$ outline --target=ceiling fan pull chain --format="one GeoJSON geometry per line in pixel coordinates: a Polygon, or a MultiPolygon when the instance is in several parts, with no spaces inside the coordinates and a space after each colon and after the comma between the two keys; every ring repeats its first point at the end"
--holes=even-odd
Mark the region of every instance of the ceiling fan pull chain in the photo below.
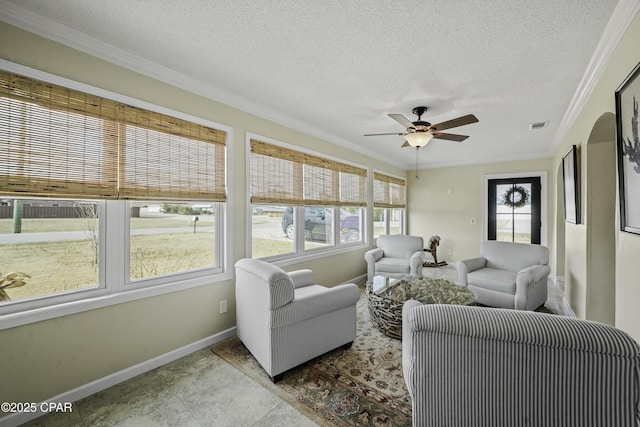
{"type": "Polygon", "coordinates": [[[420,147],[416,147],[416,159],[415,172],[415,176],[416,180],[419,180],[418,171],[418,159],[419,155],[420,147]]]}

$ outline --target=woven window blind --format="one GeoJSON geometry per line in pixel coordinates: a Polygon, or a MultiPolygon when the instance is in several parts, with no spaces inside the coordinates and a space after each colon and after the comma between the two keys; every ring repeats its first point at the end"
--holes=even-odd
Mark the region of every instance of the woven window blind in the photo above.
{"type": "Polygon", "coordinates": [[[170,200],[203,199],[222,202],[226,199],[225,176],[225,132],[180,119],[77,91],[13,74],[0,70],[0,194],[29,196],[113,199],[155,199],[170,200]]]}
{"type": "Polygon", "coordinates": [[[255,140],[251,140],[251,155],[250,159],[251,169],[251,203],[271,203],[293,205],[358,206],[366,206],[366,169],[323,158],[255,140]]]}
{"type": "Polygon", "coordinates": [[[405,180],[374,172],[374,207],[387,208],[406,208],[405,191],[405,180]]]}

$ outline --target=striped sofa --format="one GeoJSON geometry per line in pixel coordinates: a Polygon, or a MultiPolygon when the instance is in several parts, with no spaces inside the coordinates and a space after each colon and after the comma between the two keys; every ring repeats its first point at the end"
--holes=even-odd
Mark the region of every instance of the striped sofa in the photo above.
{"type": "Polygon", "coordinates": [[[640,425],[640,346],[624,332],[603,324],[541,313],[492,308],[446,305],[424,305],[410,299],[403,307],[403,373],[413,404],[413,426],[513,426],[622,427],[640,425]]]}
{"type": "Polygon", "coordinates": [[[284,372],[300,364],[341,346],[348,349],[354,340],[356,332],[356,304],[361,293],[356,284],[346,284],[329,288],[315,284],[312,270],[299,270],[288,274],[276,266],[261,260],[247,258],[239,260],[235,265],[236,275],[236,312],[237,336],[267,372],[273,382],[277,382],[284,372]]]}

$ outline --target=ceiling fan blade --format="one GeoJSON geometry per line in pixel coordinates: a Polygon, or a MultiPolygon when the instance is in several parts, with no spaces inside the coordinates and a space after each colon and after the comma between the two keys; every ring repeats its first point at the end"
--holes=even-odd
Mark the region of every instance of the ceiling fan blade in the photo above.
{"type": "Polygon", "coordinates": [[[362,136],[376,136],[393,135],[402,135],[405,133],[400,133],[394,132],[396,133],[385,133],[369,134],[365,134],[362,136]]]}
{"type": "Polygon", "coordinates": [[[399,123],[406,128],[414,128],[414,126],[412,122],[407,119],[407,118],[400,114],[388,114],[389,117],[395,120],[399,123]]]}
{"type": "Polygon", "coordinates": [[[437,124],[431,126],[431,129],[438,132],[444,130],[465,125],[478,122],[479,120],[472,114],[467,115],[463,116],[437,124]]]}
{"type": "Polygon", "coordinates": [[[434,139],[440,139],[461,142],[467,139],[470,136],[453,134],[438,132],[432,132],[434,139]]]}
{"type": "Polygon", "coordinates": [[[409,143],[405,141],[404,144],[402,144],[401,148],[407,147],[411,145],[409,143]]]}

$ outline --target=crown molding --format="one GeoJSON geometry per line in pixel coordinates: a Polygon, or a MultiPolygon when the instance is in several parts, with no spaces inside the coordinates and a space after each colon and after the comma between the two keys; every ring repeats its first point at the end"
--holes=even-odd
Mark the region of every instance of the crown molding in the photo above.
{"type": "Polygon", "coordinates": [[[282,114],[273,111],[250,100],[188,76],[152,61],[142,58],[127,51],[102,41],[23,8],[13,3],[5,3],[0,10],[0,20],[17,27],[108,62],[187,91],[270,121],[386,163],[399,168],[405,169],[407,165],[402,162],[396,162],[342,138],[282,114]]]}
{"type": "Polygon", "coordinates": [[[620,0],[613,12],[583,76],[556,132],[549,154],[553,155],[559,144],[564,138],[586,104],[618,44],[625,33],[640,11],[640,0],[620,0]]]}

